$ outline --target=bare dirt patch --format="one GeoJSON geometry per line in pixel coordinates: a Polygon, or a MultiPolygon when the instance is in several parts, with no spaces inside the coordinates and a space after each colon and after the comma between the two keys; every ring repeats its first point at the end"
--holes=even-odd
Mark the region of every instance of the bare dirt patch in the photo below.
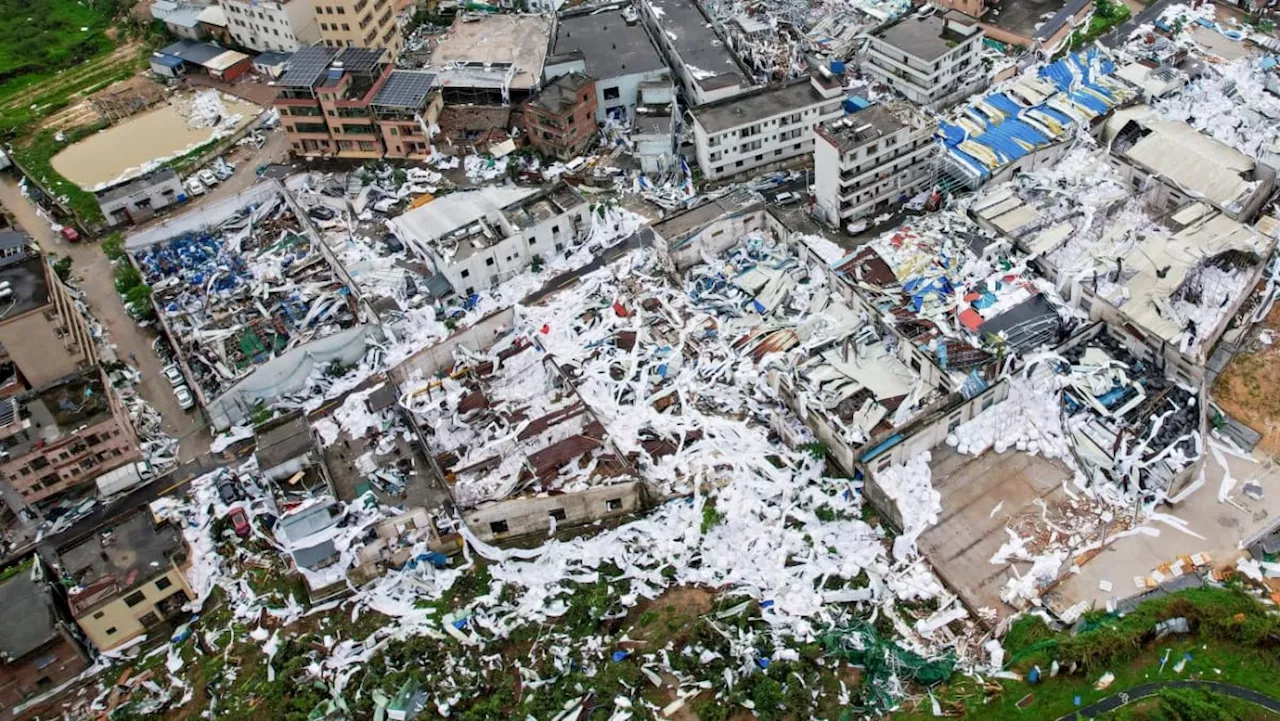
{"type": "Polygon", "coordinates": [[[1252,335],[1246,349],[1237,354],[1218,377],[1212,390],[1213,397],[1225,412],[1263,435],[1259,446],[1270,454],[1280,453],[1280,332],[1280,304],[1277,304],[1252,335]],[[1270,344],[1259,342],[1259,336],[1273,338],[1270,344]]]}

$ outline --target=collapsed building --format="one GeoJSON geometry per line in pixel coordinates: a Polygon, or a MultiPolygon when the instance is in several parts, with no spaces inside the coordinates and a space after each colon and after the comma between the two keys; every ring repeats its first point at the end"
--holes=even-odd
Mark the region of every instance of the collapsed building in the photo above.
{"type": "Polygon", "coordinates": [[[580,243],[589,224],[589,205],[571,186],[561,182],[542,190],[527,188],[488,187],[474,191],[454,193],[413,209],[390,221],[390,227],[397,237],[430,265],[434,274],[446,279],[453,292],[468,297],[479,289],[490,288],[524,270],[539,256],[544,260],[580,243]]]}
{"type": "Polygon", "coordinates": [[[461,18],[452,24],[444,37],[440,39],[430,58],[430,69],[437,76],[447,104],[487,106],[518,106],[540,87],[544,65],[550,44],[552,19],[541,15],[483,14],[461,18]]]}
{"type": "Polygon", "coordinates": [[[979,224],[1010,239],[1046,279],[1054,283],[1062,298],[1093,320],[1124,326],[1147,346],[1145,353],[1187,384],[1200,384],[1208,357],[1262,275],[1275,246],[1275,222],[1269,218],[1253,227],[1243,225],[1201,199],[1179,201],[1163,183],[1134,182],[1106,154],[1080,147],[1064,158],[1055,168],[1022,176],[1018,181],[995,187],[971,205],[970,213],[979,224]]]}
{"type": "Polygon", "coordinates": [[[533,338],[509,333],[488,349],[486,355],[458,365],[444,378],[407,382],[401,402],[412,414],[422,439],[471,531],[484,540],[501,540],[628,514],[649,506],[655,500],[648,486],[638,479],[630,462],[613,445],[600,421],[578,394],[566,372],[533,338]]]}
{"type": "Polygon", "coordinates": [[[151,288],[158,321],[178,353],[184,375],[193,382],[194,397],[205,407],[216,429],[227,428],[247,416],[257,404],[300,388],[313,369],[337,359],[354,363],[364,354],[366,328],[359,319],[372,316],[362,306],[345,271],[320,240],[307,217],[278,182],[265,182],[237,195],[187,213],[127,238],[126,250],[151,288]]]}

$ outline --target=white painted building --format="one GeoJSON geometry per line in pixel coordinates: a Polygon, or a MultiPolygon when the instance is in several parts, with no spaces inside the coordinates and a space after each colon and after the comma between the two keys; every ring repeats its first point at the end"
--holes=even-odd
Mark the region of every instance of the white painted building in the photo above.
{"type": "Polygon", "coordinates": [[[709,180],[719,179],[758,169],[781,166],[814,152],[814,127],[840,116],[844,93],[839,79],[825,74],[816,74],[811,77],[694,109],[692,113],[697,160],[704,177],[709,180]]]}
{"type": "Polygon", "coordinates": [[[969,90],[984,84],[980,58],[983,33],[975,20],[956,11],[934,12],[927,11],[900,20],[871,33],[861,63],[862,71],[889,86],[910,101],[936,109],[949,102],[957,101],[968,94],[969,90]]]}
{"type": "Polygon", "coordinates": [[[312,0],[219,0],[227,19],[227,27],[234,41],[244,47],[260,52],[273,51],[293,52],[301,48],[319,43],[321,35],[316,16],[316,8],[312,0]]]}
{"type": "Polygon", "coordinates": [[[603,122],[610,118],[629,121],[634,118],[643,85],[658,83],[670,84],[670,71],[655,47],[633,8],[624,4],[602,8],[594,5],[562,14],[557,22],[551,48],[543,72],[545,82],[577,70],[596,79],[597,121],[603,122]]]}
{"type": "Polygon", "coordinates": [[[636,6],[644,23],[671,67],[685,93],[686,103],[698,106],[738,96],[750,91],[756,84],[750,73],[722,38],[696,0],[637,0],[636,6]]]}
{"type": "Polygon", "coordinates": [[[561,182],[543,190],[494,186],[475,191],[452,193],[393,219],[390,224],[396,236],[433,267],[434,272],[446,278],[456,294],[464,296],[492,287],[524,270],[539,256],[545,260],[580,243],[589,227],[589,206],[585,199],[569,186],[561,182]]]}
{"type": "Polygon", "coordinates": [[[923,190],[932,182],[933,155],[938,150],[932,137],[937,122],[904,103],[898,102],[891,105],[872,105],[816,128],[814,180],[816,213],[826,222],[840,226],[851,220],[878,213],[923,190]]]}

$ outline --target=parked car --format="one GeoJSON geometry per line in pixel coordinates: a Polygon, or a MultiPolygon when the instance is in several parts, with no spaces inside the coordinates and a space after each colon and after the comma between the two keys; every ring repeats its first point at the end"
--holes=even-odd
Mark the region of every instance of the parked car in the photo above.
{"type": "Polygon", "coordinates": [[[789,191],[778,193],[775,197],[775,203],[779,205],[789,205],[799,201],[801,198],[799,194],[789,191]]]}
{"type": "Polygon", "coordinates": [[[80,238],[80,235],[74,227],[68,226],[63,226],[60,233],[67,242],[74,243],[78,242],[80,238]]]}
{"type": "Polygon", "coordinates": [[[218,184],[219,180],[215,174],[209,169],[205,168],[198,171],[196,175],[203,184],[208,187],[211,187],[218,184]]]}
{"type": "Polygon", "coordinates": [[[232,510],[229,517],[233,527],[235,534],[241,538],[246,538],[250,535],[251,529],[248,517],[243,508],[237,507],[232,510]]]}
{"type": "Polygon", "coordinates": [[[174,387],[174,393],[182,410],[188,410],[194,407],[195,403],[194,397],[190,390],[184,385],[179,385],[174,387]]]}
{"type": "Polygon", "coordinates": [[[190,177],[185,181],[185,186],[192,196],[198,196],[202,195],[206,192],[206,188],[197,177],[190,177]]]}
{"type": "Polygon", "coordinates": [[[216,488],[220,498],[225,504],[229,505],[245,497],[234,476],[223,476],[223,477],[217,481],[216,488]]]}
{"type": "Polygon", "coordinates": [[[326,205],[320,204],[312,207],[307,210],[308,215],[315,220],[324,221],[332,220],[337,217],[337,212],[332,208],[326,205]]]}
{"type": "Polygon", "coordinates": [[[185,380],[181,371],[177,364],[171,364],[164,367],[162,371],[164,375],[175,388],[181,385],[185,385],[185,380]]]}
{"type": "Polygon", "coordinates": [[[219,157],[213,168],[213,171],[219,180],[225,180],[229,178],[233,175],[235,168],[235,164],[229,162],[219,157]]]}

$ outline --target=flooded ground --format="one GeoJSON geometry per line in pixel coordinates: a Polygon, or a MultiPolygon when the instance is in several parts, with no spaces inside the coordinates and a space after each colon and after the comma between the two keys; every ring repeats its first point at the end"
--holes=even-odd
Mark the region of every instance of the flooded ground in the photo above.
{"type": "MultiPolygon", "coordinates": [[[[163,105],[132,117],[70,146],[52,158],[52,166],[57,172],[86,190],[140,173],[145,164],[178,156],[211,140],[217,132],[228,132],[228,125],[224,123],[221,129],[210,127],[190,128],[186,113],[191,101],[190,95],[173,97],[163,105]]],[[[260,106],[223,94],[221,99],[229,117],[240,116],[233,126],[238,129],[249,123],[263,110],[260,106]]]]}

